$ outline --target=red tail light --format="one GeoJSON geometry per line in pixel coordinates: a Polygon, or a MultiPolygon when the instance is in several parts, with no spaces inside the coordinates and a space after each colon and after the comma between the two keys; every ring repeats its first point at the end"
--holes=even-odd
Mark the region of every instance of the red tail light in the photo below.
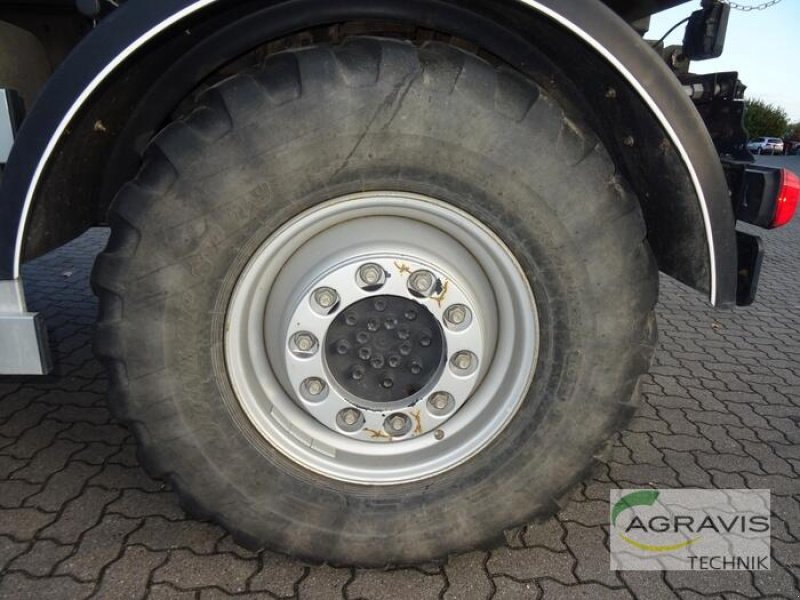
{"type": "Polygon", "coordinates": [[[779,192],[774,216],[771,225],[772,228],[780,227],[790,222],[795,213],[800,197],[800,178],[793,172],[786,169],[781,169],[781,186],[779,192]]]}

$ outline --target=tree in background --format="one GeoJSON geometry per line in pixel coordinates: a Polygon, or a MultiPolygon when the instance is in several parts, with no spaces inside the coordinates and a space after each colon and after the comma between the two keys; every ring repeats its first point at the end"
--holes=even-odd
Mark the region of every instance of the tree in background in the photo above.
{"type": "Polygon", "coordinates": [[[781,108],[765,102],[759,99],[746,100],[746,106],[744,116],[744,126],[751,138],[768,136],[782,138],[789,127],[789,121],[788,116],[785,110],[781,108]]]}
{"type": "Polygon", "coordinates": [[[789,141],[800,142],[800,122],[796,122],[788,125],[786,133],[784,137],[789,141]]]}

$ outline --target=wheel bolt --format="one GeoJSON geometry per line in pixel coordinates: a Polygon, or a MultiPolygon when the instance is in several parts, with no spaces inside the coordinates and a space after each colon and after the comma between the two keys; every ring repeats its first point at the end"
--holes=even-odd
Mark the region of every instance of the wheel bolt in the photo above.
{"type": "Polygon", "coordinates": [[[451,364],[454,369],[465,375],[469,374],[474,371],[477,364],[477,357],[472,352],[466,351],[460,351],[453,355],[451,359],[451,364]]]}
{"type": "Polygon", "coordinates": [[[439,391],[430,396],[427,402],[429,411],[434,415],[441,416],[451,411],[455,405],[455,401],[452,395],[447,392],[439,391]]]}
{"type": "Polygon", "coordinates": [[[337,305],[339,301],[339,295],[335,290],[329,287],[322,287],[315,290],[312,295],[313,300],[317,307],[318,307],[327,313],[331,309],[337,305]]]}
{"type": "Polygon", "coordinates": [[[325,393],[327,386],[325,382],[319,378],[313,377],[305,380],[303,382],[301,391],[303,396],[308,400],[318,401],[324,399],[325,393]]]}
{"type": "Polygon", "coordinates": [[[399,413],[388,416],[384,423],[384,427],[391,436],[401,436],[407,433],[410,429],[410,420],[405,414],[399,413]]]}
{"type": "Polygon", "coordinates": [[[350,432],[358,430],[363,423],[363,416],[360,411],[354,408],[346,408],[337,413],[337,424],[344,430],[350,432]]]}
{"type": "Polygon", "coordinates": [[[382,285],[385,279],[385,273],[382,267],[374,263],[368,263],[361,266],[358,271],[358,277],[361,288],[370,288],[382,285]]]}
{"type": "Polygon", "coordinates": [[[316,338],[313,334],[306,332],[298,332],[292,337],[290,345],[293,353],[297,356],[305,357],[310,356],[316,353],[318,344],[316,338]]]}
{"type": "Polygon", "coordinates": [[[434,286],[435,278],[431,272],[426,270],[418,270],[411,274],[408,281],[408,286],[411,291],[419,295],[425,295],[429,294],[434,286]]]}
{"type": "Polygon", "coordinates": [[[468,307],[461,304],[456,304],[447,308],[444,314],[444,321],[448,328],[453,329],[460,329],[468,326],[471,320],[471,312],[468,307]]]}

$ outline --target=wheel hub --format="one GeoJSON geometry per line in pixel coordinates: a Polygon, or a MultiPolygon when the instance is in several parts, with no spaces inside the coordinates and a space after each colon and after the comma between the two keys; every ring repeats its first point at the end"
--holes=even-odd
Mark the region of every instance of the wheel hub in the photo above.
{"type": "Polygon", "coordinates": [[[327,365],[335,381],[356,398],[372,403],[391,403],[411,397],[428,385],[440,367],[444,352],[443,336],[440,326],[429,310],[417,302],[397,296],[384,295],[358,301],[341,311],[328,329],[325,347],[327,365]]]}

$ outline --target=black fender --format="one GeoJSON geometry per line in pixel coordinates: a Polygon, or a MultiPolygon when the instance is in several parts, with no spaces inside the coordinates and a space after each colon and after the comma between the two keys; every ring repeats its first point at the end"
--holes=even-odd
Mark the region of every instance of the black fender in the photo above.
{"type": "Polygon", "coordinates": [[[734,216],[723,170],[705,125],[673,74],[628,24],[598,0],[344,0],[162,0],[158,2],[129,2],[108,17],[76,47],[47,85],[23,125],[7,165],[0,190],[0,279],[18,278],[22,262],[55,247],[100,221],[115,191],[136,172],[139,151],[194,88],[230,60],[269,41],[316,26],[367,20],[408,22],[466,39],[568,96],[581,98],[580,113],[599,133],[640,198],[650,242],[662,271],[707,294],[714,305],[735,304],[737,260],[734,216]]]}

